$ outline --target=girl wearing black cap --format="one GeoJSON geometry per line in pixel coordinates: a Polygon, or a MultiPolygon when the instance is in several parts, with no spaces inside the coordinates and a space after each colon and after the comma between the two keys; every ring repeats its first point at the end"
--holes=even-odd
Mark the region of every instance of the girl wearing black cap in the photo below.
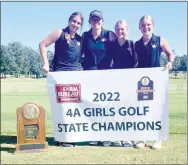
{"type": "MultiPolygon", "coordinates": [[[[48,60],[46,47],[47,47],[53,43],[55,43],[55,52],[53,62],[53,66],[52,71],[73,71],[78,70],[78,60],[80,56],[81,48],[81,36],[76,33],[78,29],[82,26],[84,19],[81,13],[79,12],[74,12],[69,18],[68,22],[68,26],[64,29],[58,29],[53,32],[47,36],[44,40],[40,42],[39,46],[41,55],[43,60],[43,72],[48,73],[50,69],[48,60]]],[[[58,146],[59,145],[66,147],[75,145],[75,143],[68,143],[56,142],[58,146]]]]}
{"type": "Polygon", "coordinates": [[[82,61],[83,60],[82,64],[83,70],[98,70],[109,69],[111,64],[111,58],[109,50],[110,44],[110,43],[116,39],[115,35],[112,31],[106,30],[102,27],[104,20],[103,22],[103,17],[101,12],[97,10],[95,10],[91,12],[89,18],[89,24],[91,25],[91,29],[88,31],[83,33],[82,37],[83,41],[82,46],[83,57],[82,61]]]}
{"type": "MultiPolygon", "coordinates": [[[[112,59],[109,51],[110,43],[114,41],[116,38],[115,34],[111,31],[103,29],[103,21],[104,23],[103,17],[101,12],[97,10],[95,10],[90,13],[89,20],[89,24],[91,25],[91,29],[88,31],[83,33],[82,38],[82,54],[83,52],[82,60],[82,64],[83,70],[97,70],[110,69],[110,67],[112,59]]],[[[108,141],[104,141],[103,144],[105,146],[110,146],[112,142],[108,141]]],[[[98,143],[98,142],[92,142],[89,144],[95,145],[99,144],[98,143]]]]}

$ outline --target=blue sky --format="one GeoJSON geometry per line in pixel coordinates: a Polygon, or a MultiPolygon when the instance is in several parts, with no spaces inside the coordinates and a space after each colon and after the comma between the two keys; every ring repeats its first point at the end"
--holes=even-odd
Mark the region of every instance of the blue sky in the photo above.
{"type": "MultiPolygon", "coordinates": [[[[80,11],[84,17],[84,26],[82,32],[89,30],[90,27],[88,23],[89,14],[91,11],[96,9],[101,11],[103,13],[104,21],[104,29],[114,30],[114,26],[116,22],[120,19],[124,19],[128,22],[129,30],[129,39],[136,41],[140,39],[141,33],[138,28],[138,24],[140,19],[143,15],[150,15],[153,17],[155,24],[155,28],[154,33],[163,37],[167,40],[171,48],[176,50],[176,54],[180,55],[187,54],[187,2],[1,2],[1,44],[6,45],[13,41],[17,41],[21,42],[25,46],[33,47],[34,51],[38,49],[39,42],[51,32],[58,28],[65,28],[68,23],[68,19],[71,14],[76,11],[80,11]]],[[[54,45],[50,45],[48,49],[53,51],[54,45]]]]}

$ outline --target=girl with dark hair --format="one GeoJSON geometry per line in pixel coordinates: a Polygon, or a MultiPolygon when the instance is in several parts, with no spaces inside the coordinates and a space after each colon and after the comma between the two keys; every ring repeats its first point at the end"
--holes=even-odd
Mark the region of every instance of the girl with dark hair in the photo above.
{"type": "MultiPolygon", "coordinates": [[[[56,72],[57,71],[74,71],[79,70],[79,69],[78,65],[81,51],[81,36],[76,33],[79,28],[83,25],[84,18],[80,12],[75,12],[69,17],[68,22],[68,26],[64,29],[58,29],[53,32],[46,37],[45,39],[41,41],[39,45],[40,51],[43,61],[43,71],[47,74],[50,70],[46,47],[47,47],[53,43],[55,43],[55,51],[53,61],[53,66],[52,71],[56,72]]],[[[59,141],[56,142],[58,146],[71,147],[75,145],[77,143],[70,143],[58,142],[59,141]]]]}
{"type": "Polygon", "coordinates": [[[44,40],[40,42],[39,46],[41,55],[43,60],[43,71],[46,73],[50,72],[49,71],[49,62],[47,56],[47,52],[46,47],[47,47],[53,43],[55,43],[55,50],[53,62],[53,66],[52,71],[71,71],[78,70],[78,64],[80,55],[81,45],[81,36],[76,33],[79,28],[83,25],[84,18],[80,12],[74,12],[69,18],[68,22],[68,26],[64,29],[58,29],[53,32],[47,36],[44,40]]]}

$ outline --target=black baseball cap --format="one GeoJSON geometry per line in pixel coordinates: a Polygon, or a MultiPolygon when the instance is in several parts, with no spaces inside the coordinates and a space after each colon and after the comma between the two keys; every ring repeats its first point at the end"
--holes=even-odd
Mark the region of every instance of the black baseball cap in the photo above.
{"type": "Polygon", "coordinates": [[[93,18],[97,18],[95,17],[102,19],[103,19],[102,13],[100,11],[96,10],[95,10],[91,12],[89,18],[89,20],[93,18]]]}

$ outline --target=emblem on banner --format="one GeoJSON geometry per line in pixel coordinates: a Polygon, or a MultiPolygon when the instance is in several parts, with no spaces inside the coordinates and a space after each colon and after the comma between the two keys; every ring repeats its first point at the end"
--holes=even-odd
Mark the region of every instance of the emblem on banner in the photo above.
{"type": "Polygon", "coordinates": [[[64,102],[73,103],[80,103],[81,101],[81,85],[79,84],[56,84],[56,92],[57,102],[60,103],[66,103],[64,102]]]}
{"type": "Polygon", "coordinates": [[[151,78],[144,76],[146,77],[142,77],[140,81],[138,81],[138,85],[137,89],[138,87],[137,91],[138,97],[138,101],[151,100],[153,100],[154,84],[152,80],[149,79],[151,78]]]}

